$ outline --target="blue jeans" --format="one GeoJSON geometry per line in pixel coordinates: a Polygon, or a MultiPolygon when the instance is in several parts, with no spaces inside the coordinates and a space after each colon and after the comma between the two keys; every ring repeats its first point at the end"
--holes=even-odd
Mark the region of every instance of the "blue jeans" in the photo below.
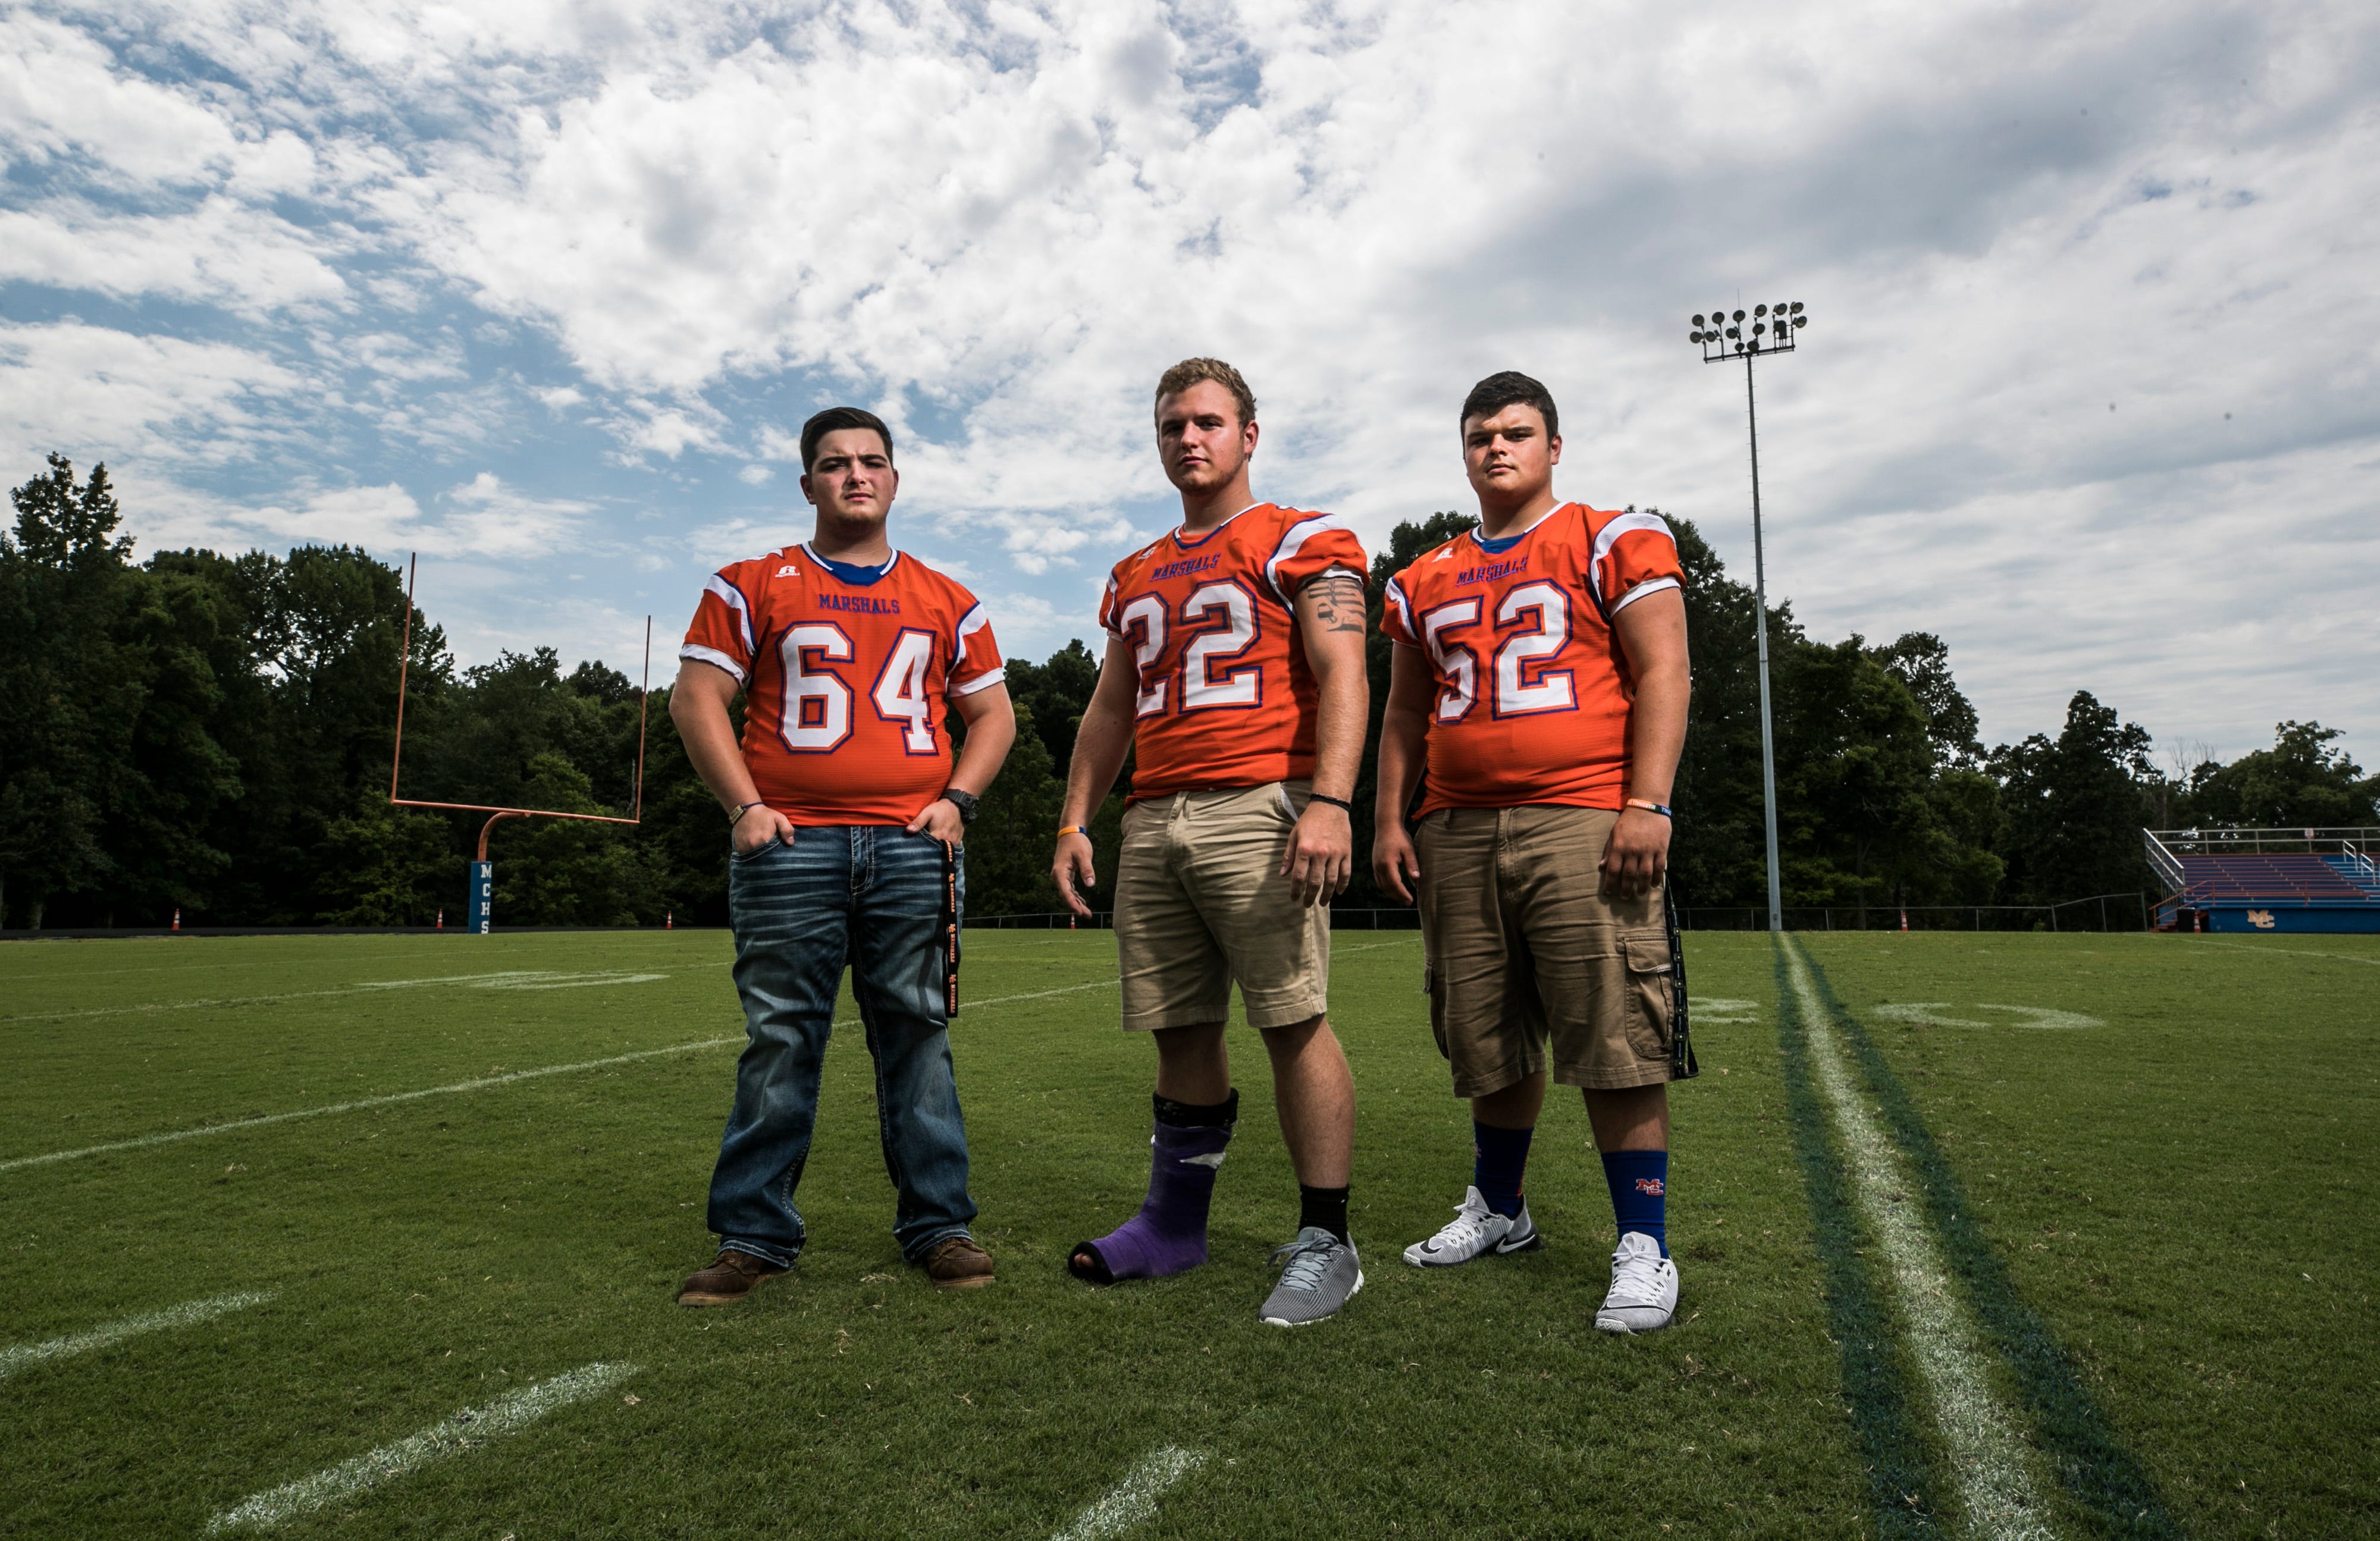
{"type": "Polygon", "coordinates": [[[803,1248],[807,1227],[793,1201],[813,1136],[823,1059],[846,961],[874,1065],[882,1154],[898,1198],[894,1234],[906,1259],[914,1262],[943,1238],[965,1233],[977,1210],[967,1193],[968,1156],[947,1034],[943,944],[943,848],[938,841],[892,826],[802,827],[791,846],[779,843],[731,858],[730,907],[736,954],[734,975],[747,1018],[748,1043],[738,1062],[735,1094],[709,1195],[708,1221],[725,1247],[789,1267],[803,1248]]]}

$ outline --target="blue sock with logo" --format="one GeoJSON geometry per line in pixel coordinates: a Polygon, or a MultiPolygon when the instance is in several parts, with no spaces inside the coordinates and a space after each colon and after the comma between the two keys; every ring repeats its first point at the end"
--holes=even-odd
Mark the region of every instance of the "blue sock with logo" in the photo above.
{"type": "Polygon", "coordinates": [[[1665,1214],[1666,1187],[1669,1156],[1667,1150],[1632,1150],[1603,1154],[1601,1158],[1619,1232],[1640,1232],[1651,1237],[1659,1245],[1662,1256],[1667,1257],[1665,1214]]]}
{"type": "Polygon", "coordinates": [[[1523,1180],[1534,1128],[1512,1130],[1488,1125],[1475,1120],[1475,1184],[1492,1211],[1509,1218],[1518,1217],[1523,1207],[1523,1180]]]}

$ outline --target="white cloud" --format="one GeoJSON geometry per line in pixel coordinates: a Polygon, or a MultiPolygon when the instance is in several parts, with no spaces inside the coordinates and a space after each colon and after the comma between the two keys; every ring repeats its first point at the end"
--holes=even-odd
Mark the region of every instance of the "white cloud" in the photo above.
{"type": "Polygon", "coordinates": [[[22,324],[0,320],[0,444],[13,464],[35,463],[51,449],[85,460],[140,458],[187,465],[216,464],[251,453],[259,442],[280,431],[266,421],[266,411],[301,388],[302,378],[280,363],[253,351],[230,345],[141,335],[72,321],[48,324],[22,324]]]}
{"type": "Polygon", "coordinates": [[[30,211],[0,209],[0,281],[17,280],[131,299],[150,296],[220,305],[249,316],[306,302],[336,300],[346,285],[306,237],[285,222],[221,197],[211,197],[190,212],[170,215],[127,215],[78,200],[57,200],[30,211]]]}
{"type": "MultiPolygon", "coordinates": [[[[1147,426],[1153,375],[1190,352],[1233,358],[1266,403],[1259,493],[1347,511],[1375,542],[1396,519],[1465,505],[1451,419],[1469,382],[1502,366],[1539,373],[1564,406],[1567,493],[1690,515],[1747,571],[1740,380],[1693,362],[1684,317],[1718,300],[1804,299],[1815,323],[1760,382],[1774,584],[1821,633],[1942,630],[1995,735],[2053,725],[2073,686],[2231,753],[2264,734],[2277,682],[2320,678],[2321,707],[2380,758],[2380,683],[2305,661],[2380,652],[2380,615],[2291,572],[2296,552],[2369,562],[2339,527],[2380,452],[2380,302],[2345,276],[2380,265],[2379,16],[2360,6],[1949,5],[1878,13],[1813,5],[1626,13],[1540,5],[1479,18],[1415,0],[1283,7],[1208,0],[1051,0],[1041,7],[836,0],[783,12],[646,3],[443,8],[205,3],[121,6],[104,27],[18,14],[0,22],[0,145],[36,190],[0,213],[0,274],[121,298],[176,297],[261,319],[311,306],[362,402],[300,389],[291,349],[147,337],[157,369],[109,363],[63,332],[39,360],[0,331],[0,425],[21,449],[69,424],[174,468],[243,463],[339,414],[359,414],[385,456],[354,482],[440,485],[443,457],[578,431],[608,434],[620,491],[569,516],[584,533],[636,504],[693,532],[661,555],[727,561],[792,539],[755,473],[798,455],[787,424],[832,399],[872,405],[901,436],[905,518],[1074,615],[1081,583],[1171,516],[1147,426]],[[179,49],[208,69],[179,78],[149,62],[179,49]],[[508,419],[494,379],[548,410],[508,419]],[[2242,532],[2271,562],[2216,558],[2242,532]],[[20,379],[55,367],[56,403],[20,379]]],[[[601,456],[557,437],[546,470],[563,487],[601,456]]]]}

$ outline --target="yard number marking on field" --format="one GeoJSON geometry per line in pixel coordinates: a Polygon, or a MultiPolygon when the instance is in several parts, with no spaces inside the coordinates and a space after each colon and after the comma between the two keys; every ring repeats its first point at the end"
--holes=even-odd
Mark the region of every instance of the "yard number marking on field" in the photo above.
{"type": "MultiPolygon", "coordinates": [[[[101,1145],[0,1160],[0,1172],[298,1121],[400,1104],[439,1096],[466,1093],[543,1077],[613,1066],[741,1043],[746,1040],[739,1037],[704,1039],[590,1061],[516,1071],[441,1086],[395,1093],[316,1108],[285,1111],[210,1125],[164,1132],[101,1145]]],[[[1118,986],[1113,978],[1050,989],[987,999],[970,1003],[981,1007],[1118,986]]],[[[833,1024],[837,1028],[859,1025],[856,1018],[833,1024]]]]}
{"type": "Polygon", "coordinates": [[[1906,1321],[1913,1357],[1926,1383],[1971,1524],[1977,1534],[2001,1541],[2044,1541],[2051,1535],[2040,1516],[2046,1512],[2025,1465],[2021,1438],[1990,1390],[1984,1346],[1912,1195],[1918,1192],[1892,1142],[1878,1126],[1856,1089],[1831,1020],[1814,986],[1800,944],[1788,938],[1784,951],[1816,1079],[1832,1110],[1846,1149],[1856,1198],[1887,1257],[1906,1321]]]}
{"type": "Polygon", "coordinates": [[[0,1381],[30,1365],[107,1347],[135,1336],[203,1322],[272,1300],[277,1291],[239,1292],[193,1301],[150,1313],[122,1318],[85,1331],[34,1343],[0,1349],[0,1381]]]}
{"type": "Polygon", "coordinates": [[[595,1363],[529,1387],[481,1407],[460,1412],[409,1437],[282,1486],[254,1495],[235,1508],[216,1515],[207,1526],[210,1535],[243,1529],[271,1529],[390,1480],[407,1475],[436,1460],[467,1451],[497,1436],[517,1432],[560,1407],[595,1396],[638,1371],[634,1365],[595,1363]]]}
{"type": "Polygon", "coordinates": [[[1073,1523],[1054,1535],[1052,1541],[1105,1541],[1155,1516],[1159,1496],[1205,1462],[1204,1453],[1167,1446],[1155,1451],[1139,1462],[1114,1489],[1084,1511],[1073,1523]]]}
{"type": "Polygon", "coordinates": [[[1982,1003],[1965,1010],[2007,1013],[2007,1020],[1987,1021],[1945,1014],[1950,1008],[1944,1002],[1888,1004],[1869,1009],[1871,1016],[1908,1025],[1982,1029],[2010,1028],[2035,1030],[2074,1030],[2104,1026],[2102,1020],[2083,1014],[2040,1007],[1982,1003]]]}

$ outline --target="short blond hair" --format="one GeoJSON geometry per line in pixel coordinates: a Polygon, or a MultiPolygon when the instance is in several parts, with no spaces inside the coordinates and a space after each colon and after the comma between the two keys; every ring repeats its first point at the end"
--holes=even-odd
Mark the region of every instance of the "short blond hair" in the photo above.
{"type": "Polygon", "coordinates": [[[1232,366],[1220,359],[1200,357],[1184,359],[1164,371],[1157,384],[1155,402],[1181,393],[1197,383],[1210,382],[1222,385],[1233,396],[1243,427],[1256,420],[1257,401],[1241,373],[1232,366]]]}

